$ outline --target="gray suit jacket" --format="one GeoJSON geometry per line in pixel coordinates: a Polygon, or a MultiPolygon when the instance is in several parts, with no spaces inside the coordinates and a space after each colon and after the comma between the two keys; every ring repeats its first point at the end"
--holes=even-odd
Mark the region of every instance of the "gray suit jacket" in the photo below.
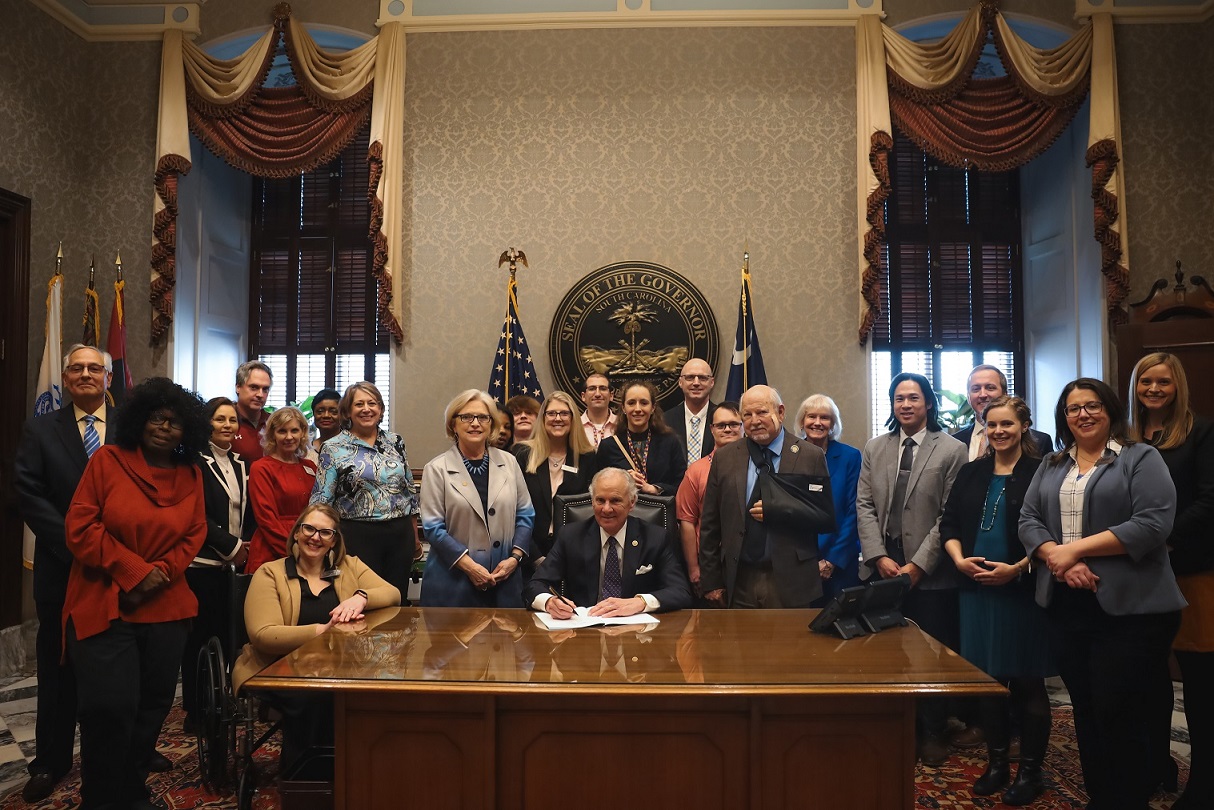
{"type": "MultiPolygon", "coordinates": [[[[700,533],[701,588],[704,593],[724,587],[726,593],[726,605],[731,604],[746,526],[747,504],[746,486],[749,457],[746,440],[739,440],[716,450],[705,487],[700,533]]],[[[773,574],[781,602],[788,608],[806,607],[821,594],[821,581],[818,569],[818,533],[810,529],[795,535],[777,531],[769,527],[768,536],[771,546],[773,574]]],[[[786,432],[779,467],[779,474],[828,475],[825,457],[821,449],[786,432]]]]}
{"type": "MultiPolygon", "coordinates": [[[[1110,615],[1148,614],[1179,610],[1186,604],[1173,575],[1166,544],[1173,523],[1176,501],[1175,489],[1166,465],[1157,450],[1143,442],[1123,447],[1118,456],[1098,462],[1086,486],[1083,507],[1082,532],[1084,537],[1110,530],[1127,549],[1124,555],[1085,558],[1090,569],[1100,578],[1095,594],[1102,609],[1110,615]]],[[[1070,468],[1071,462],[1052,463],[1043,461],[1031,483],[1021,510],[1019,529],[1021,542],[1031,557],[1045,541],[1061,542],[1060,488],[1070,468]]],[[[1048,568],[1041,564],[1037,570],[1037,603],[1048,607],[1056,587],[1067,587],[1056,583],[1048,568]]]]}
{"type": "MultiPolygon", "coordinates": [[[[965,445],[941,431],[928,431],[922,446],[917,450],[907,486],[902,525],[902,538],[906,561],[917,565],[926,575],[918,587],[926,589],[943,589],[957,586],[953,565],[939,565],[942,550],[939,525],[944,506],[958,471],[967,461],[968,453],[965,445]]],[[[864,448],[857,492],[857,520],[862,556],[861,578],[867,579],[877,575],[875,564],[879,557],[886,556],[885,535],[901,452],[901,429],[870,439],[864,448]]]]}

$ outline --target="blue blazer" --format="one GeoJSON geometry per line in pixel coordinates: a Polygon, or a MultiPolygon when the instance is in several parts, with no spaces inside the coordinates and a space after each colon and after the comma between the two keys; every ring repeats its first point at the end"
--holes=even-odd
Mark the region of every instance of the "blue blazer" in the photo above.
{"type": "MultiPolygon", "coordinates": [[[[1143,442],[1122,447],[1119,454],[1100,460],[1091,472],[1083,503],[1082,534],[1086,537],[1109,529],[1127,549],[1123,555],[1087,558],[1085,562],[1100,579],[1095,593],[1102,609],[1109,615],[1153,614],[1179,610],[1186,605],[1173,575],[1166,544],[1175,516],[1176,492],[1167,467],[1158,451],[1143,442]]],[[[1061,542],[1060,488],[1073,462],[1063,453],[1061,460],[1047,459],[1039,467],[1029,487],[1021,511],[1019,533],[1021,541],[1030,556],[1046,541],[1061,542]]],[[[1036,600],[1043,607],[1049,606],[1055,587],[1067,587],[1057,583],[1046,565],[1038,566],[1036,600]]]]}
{"type": "Polygon", "coordinates": [[[858,449],[832,439],[828,444],[825,454],[831,485],[837,528],[834,532],[818,534],[819,558],[834,564],[836,570],[830,579],[823,581],[825,595],[834,594],[840,589],[860,584],[859,571],[860,541],[857,524],[856,499],[862,456],[858,449]]]}

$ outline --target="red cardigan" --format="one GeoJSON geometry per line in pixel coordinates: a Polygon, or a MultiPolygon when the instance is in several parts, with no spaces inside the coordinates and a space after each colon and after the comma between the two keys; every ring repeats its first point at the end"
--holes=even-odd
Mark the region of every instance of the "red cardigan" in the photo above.
{"type": "Polygon", "coordinates": [[[251,540],[245,573],[253,574],[262,564],[286,557],[288,535],[295,522],[308,504],[317,476],[316,466],[311,460],[304,458],[295,463],[284,462],[273,456],[264,456],[251,464],[248,488],[250,503],[258,527],[251,540]]]}
{"type": "Polygon", "coordinates": [[[200,472],[194,464],[179,464],[170,469],[151,468],[140,451],[106,445],[97,450],[88,464],[67,513],[65,525],[67,547],[74,556],[63,613],[64,628],[71,620],[77,640],[104,632],[118,618],[135,623],[166,622],[197,616],[197,601],[183,574],[206,539],[207,528],[200,472]],[[119,594],[133,588],[157,567],[169,577],[169,584],[132,611],[119,610],[119,594]]]}

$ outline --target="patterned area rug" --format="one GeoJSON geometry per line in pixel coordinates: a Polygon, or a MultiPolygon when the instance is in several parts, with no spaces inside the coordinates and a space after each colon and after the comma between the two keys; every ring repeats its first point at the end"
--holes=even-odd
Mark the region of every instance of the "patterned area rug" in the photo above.
{"type": "MultiPolygon", "coordinates": [[[[194,736],[183,734],[181,726],[184,714],[176,705],[161,736],[159,750],[176,765],[171,772],[155,775],[150,784],[153,795],[173,810],[230,810],[236,806],[233,786],[227,794],[212,793],[202,786],[194,736]]],[[[954,754],[944,766],[937,768],[917,767],[915,781],[915,808],[947,810],[1005,807],[994,797],[976,797],[970,792],[973,782],[985,768],[985,752],[980,748],[970,752],[954,754]]],[[[1051,787],[1032,807],[1036,810],[1081,810],[1088,799],[1083,789],[1070,705],[1055,705],[1053,709],[1053,729],[1046,763],[1047,779],[1051,787]]],[[[258,789],[253,804],[254,810],[279,810],[280,802],[276,784],[279,743],[276,735],[254,755],[259,770],[258,789]]],[[[76,767],[51,797],[34,807],[44,810],[70,810],[79,806],[79,771],[76,767]]],[[[0,810],[22,810],[29,807],[21,798],[19,786],[0,800],[0,810]]],[[[1167,810],[1176,796],[1160,794],[1151,805],[1156,810],[1167,810]]],[[[1181,785],[1188,779],[1188,765],[1182,761],[1180,765],[1181,785]]]]}

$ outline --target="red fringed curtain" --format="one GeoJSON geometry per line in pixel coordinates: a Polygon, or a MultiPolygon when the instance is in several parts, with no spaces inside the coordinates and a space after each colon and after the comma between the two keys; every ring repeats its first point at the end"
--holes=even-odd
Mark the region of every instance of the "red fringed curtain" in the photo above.
{"type": "MultiPolygon", "coordinates": [[[[258,177],[283,178],[304,172],[335,159],[372,116],[376,41],[339,56],[321,51],[289,16],[289,9],[280,10],[271,31],[242,56],[232,60],[213,60],[194,46],[182,42],[179,34],[167,34],[162,62],[161,117],[156,178],[157,209],[154,213],[151,300],[153,308],[152,339],[156,344],[165,340],[171,327],[175,278],[175,231],[178,177],[190,170],[188,142],[183,144],[183,123],[214,153],[236,168],[258,177]],[[288,87],[268,89],[265,85],[279,41],[283,42],[298,83],[288,87]]],[[[379,271],[381,315],[398,341],[403,337],[397,319],[390,309],[392,293],[386,273],[379,271]]],[[[374,172],[368,195],[374,199],[379,172],[374,172]]],[[[377,256],[386,251],[377,244],[377,256]]]]}

